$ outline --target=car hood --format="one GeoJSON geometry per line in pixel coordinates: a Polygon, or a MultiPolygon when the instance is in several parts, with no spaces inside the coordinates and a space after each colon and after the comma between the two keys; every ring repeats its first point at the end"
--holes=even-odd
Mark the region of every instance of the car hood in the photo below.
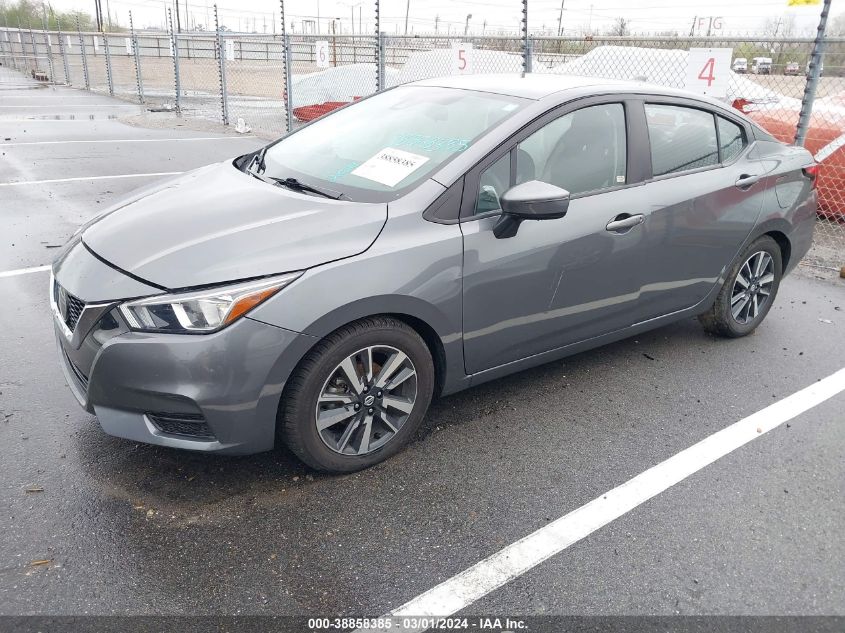
{"type": "Polygon", "coordinates": [[[115,266],[145,281],[170,289],[215,284],[303,269],[361,253],[373,243],[387,219],[387,204],[359,203],[333,200],[300,193],[268,184],[238,170],[229,162],[202,168],[155,186],[104,212],[81,230],[82,241],[95,254],[115,266]]]}

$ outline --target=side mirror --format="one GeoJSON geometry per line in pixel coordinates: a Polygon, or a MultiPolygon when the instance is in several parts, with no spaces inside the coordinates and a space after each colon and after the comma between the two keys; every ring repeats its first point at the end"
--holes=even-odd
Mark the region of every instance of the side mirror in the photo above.
{"type": "Polygon", "coordinates": [[[499,239],[513,237],[516,233],[520,223],[525,220],[541,220],[556,219],[566,216],[570,199],[570,194],[567,190],[545,182],[533,180],[515,186],[505,192],[501,198],[501,206],[503,214],[493,229],[494,236],[499,239]]]}

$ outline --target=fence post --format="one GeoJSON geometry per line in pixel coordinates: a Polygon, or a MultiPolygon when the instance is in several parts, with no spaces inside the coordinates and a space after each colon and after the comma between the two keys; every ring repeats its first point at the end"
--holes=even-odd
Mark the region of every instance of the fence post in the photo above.
{"type": "Polygon", "coordinates": [[[280,0],[280,9],[281,31],[283,46],[283,66],[284,90],[285,120],[285,128],[286,132],[290,132],[292,127],[292,85],[291,79],[292,61],[290,51],[290,39],[286,32],[285,11],[284,0],[280,0]]]}
{"type": "Polygon", "coordinates": [[[226,74],[225,53],[220,30],[219,23],[217,6],[215,3],[214,8],[215,31],[216,41],[216,50],[218,58],[218,74],[220,87],[221,105],[222,119],[224,125],[229,125],[229,120],[227,99],[226,74]]]}
{"type": "Polygon", "coordinates": [[[285,42],[284,49],[286,73],[285,74],[285,83],[286,97],[285,101],[286,117],[286,131],[291,132],[293,125],[293,109],[292,77],[291,73],[292,69],[292,56],[290,35],[284,34],[285,42]]]}
{"type": "Polygon", "coordinates": [[[71,78],[69,72],[69,65],[64,41],[59,18],[56,16],[57,26],[57,30],[60,50],[62,57],[65,76],[65,85],[72,85],[71,78]]]}
{"type": "Polygon", "coordinates": [[[45,46],[48,62],[51,84],[56,85],[55,77],[55,73],[52,54],[52,44],[50,35],[48,31],[48,24],[46,16],[46,8],[42,5],[43,12],[42,15],[42,20],[44,39],[45,46]]]}
{"type": "Polygon", "coordinates": [[[170,45],[172,49],[172,53],[174,73],[175,103],[175,110],[178,116],[181,112],[181,98],[179,64],[178,41],[173,25],[171,9],[168,7],[168,19],[170,35],[170,45]]]}
{"type": "Polygon", "coordinates": [[[820,74],[820,67],[824,44],[826,24],[830,8],[831,0],[824,0],[816,36],[814,42],[810,60],[810,64],[797,126],[794,144],[800,146],[804,145],[812,113],[814,101],[820,74]]]}
{"type": "Polygon", "coordinates": [[[31,18],[29,24],[29,30],[31,45],[33,52],[33,69],[36,71],[40,70],[38,66],[38,61],[37,48],[34,35],[32,28],[31,18]]]}
{"type": "Polygon", "coordinates": [[[377,37],[377,90],[381,91],[385,89],[385,68],[386,46],[386,35],[384,32],[380,32],[377,37]]]}
{"type": "Polygon", "coordinates": [[[523,15],[521,24],[523,40],[523,74],[532,72],[532,60],[531,43],[528,34],[528,0],[522,0],[522,13],[523,15]]]}
{"type": "Polygon", "coordinates": [[[109,47],[109,39],[103,30],[102,34],[106,65],[106,70],[108,86],[110,96],[114,97],[114,86],[112,69],[111,58],[109,47]]]}
{"type": "Polygon", "coordinates": [[[130,34],[130,38],[136,74],[136,83],[139,103],[144,104],[144,99],[143,82],[142,78],[140,56],[138,39],[134,30],[134,26],[131,11],[129,11],[130,34]]]}
{"type": "Polygon", "coordinates": [[[384,89],[385,49],[385,42],[384,33],[381,32],[380,25],[380,0],[375,0],[375,42],[376,48],[375,52],[376,74],[376,91],[378,92],[384,89]]]}
{"type": "Polygon", "coordinates": [[[23,32],[22,23],[19,17],[18,22],[18,39],[20,46],[21,50],[21,54],[23,62],[23,68],[24,72],[29,69],[29,64],[24,42],[23,41],[23,32]]]}
{"type": "Polygon", "coordinates": [[[87,56],[85,48],[85,44],[80,25],[79,16],[77,13],[76,21],[78,36],[81,52],[85,88],[90,91],[90,79],[88,71],[87,56]]]}

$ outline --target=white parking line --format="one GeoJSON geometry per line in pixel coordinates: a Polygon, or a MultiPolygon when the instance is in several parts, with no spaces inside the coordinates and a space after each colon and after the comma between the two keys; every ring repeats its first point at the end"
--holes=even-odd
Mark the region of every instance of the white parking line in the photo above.
{"type": "Polygon", "coordinates": [[[0,183],[0,187],[25,185],[42,184],[82,181],[112,179],[134,178],[145,177],[156,177],[182,174],[185,172],[175,171],[173,172],[141,173],[137,174],[108,175],[100,176],[75,177],[58,179],[51,179],[32,181],[27,181],[0,183]]]}
{"type": "Polygon", "coordinates": [[[80,104],[76,105],[66,104],[38,105],[31,105],[27,104],[21,105],[0,105],[0,108],[125,108],[129,107],[134,108],[140,108],[144,106],[134,104],[102,104],[90,103],[88,104],[80,104]]]}
{"type": "Polygon", "coordinates": [[[20,269],[0,272],[0,278],[10,277],[46,271],[50,270],[51,266],[47,265],[43,265],[45,266],[40,266],[20,269]]]}
{"type": "Polygon", "coordinates": [[[845,368],[715,433],[586,504],[494,554],[390,612],[384,617],[421,616],[446,617],[456,613],[496,589],[502,586],[614,520],[722,457],[845,390],[845,368]]]}
{"type": "Polygon", "coordinates": [[[244,136],[204,137],[176,138],[129,139],[111,139],[77,140],[43,141],[0,143],[0,147],[7,147],[37,145],[81,144],[104,143],[132,143],[155,142],[199,141],[228,140],[252,139],[257,137],[251,135],[244,135],[244,136]]]}

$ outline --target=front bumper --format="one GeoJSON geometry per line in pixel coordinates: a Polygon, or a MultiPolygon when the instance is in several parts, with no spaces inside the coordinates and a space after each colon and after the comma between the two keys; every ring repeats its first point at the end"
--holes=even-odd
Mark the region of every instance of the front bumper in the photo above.
{"type": "MultiPolygon", "coordinates": [[[[181,335],[132,332],[127,326],[112,302],[101,310],[99,317],[84,330],[70,332],[55,309],[53,315],[60,362],[70,389],[83,407],[96,415],[103,430],[112,435],[136,441],[184,449],[233,454],[248,454],[271,449],[274,444],[277,409],[282,390],[293,368],[316,340],[312,337],[269,325],[245,317],[219,332],[205,335],[181,335]]],[[[59,284],[74,286],[58,265],[55,275],[59,284]]],[[[70,291],[76,296],[83,294],[73,286],[70,291]]],[[[121,274],[111,269],[105,274],[121,274]]]]}
{"type": "Polygon", "coordinates": [[[179,335],[136,333],[124,329],[105,338],[103,330],[95,327],[78,350],[70,349],[57,323],[56,330],[60,360],[69,386],[83,407],[95,414],[103,430],[112,435],[136,441],[184,449],[235,454],[246,454],[270,450],[274,444],[277,409],[282,389],[291,371],[316,339],[245,318],[218,333],[207,335],[179,335]],[[175,419],[189,421],[180,427],[169,422],[175,419]],[[203,432],[191,432],[190,424],[194,425],[203,432]]]}

